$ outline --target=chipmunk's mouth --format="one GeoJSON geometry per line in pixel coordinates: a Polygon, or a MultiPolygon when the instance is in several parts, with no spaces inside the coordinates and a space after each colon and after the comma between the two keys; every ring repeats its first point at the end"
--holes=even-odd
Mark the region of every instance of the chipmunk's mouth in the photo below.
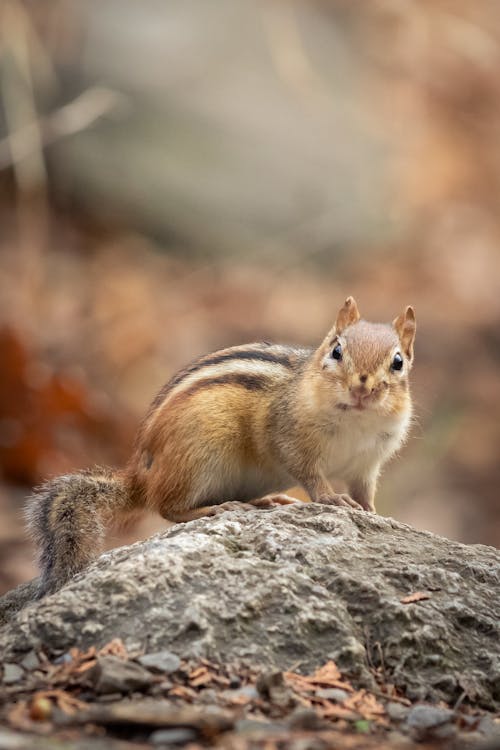
{"type": "Polygon", "coordinates": [[[365,411],[373,408],[380,402],[376,397],[375,399],[373,394],[367,394],[369,395],[355,397],[351,394],[351,403],[343,403],[337,404],[337,408],[343,411],[365,411]]]}
{"type": "Polygon", "coordinates": [[[361,401],[360,402],[350,403],[352,404],[343,403],[337,404],[337,408],[343,411],[353,410],[360,411],[364,411],[369,407],[371,402],[369,403],[361,401]]]}
{"type": "Polygon", "coordinates": [[[357,411],[373,410],[380,406],[381,402],[385,399],[385,392],[381,391],[380,388],[373,388],[368,391],[357,388],[352,388],[349,393],[349,397],[351,402],[349,407],[357,411]]]}

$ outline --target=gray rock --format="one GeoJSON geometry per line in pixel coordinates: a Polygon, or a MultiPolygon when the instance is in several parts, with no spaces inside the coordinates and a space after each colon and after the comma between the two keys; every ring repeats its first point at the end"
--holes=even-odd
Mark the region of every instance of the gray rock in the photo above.
{"type": "Polygon", "coordinates": [[[24,675],[24,671],[17,664],[9,663],[3,663],[3,683],[7,685],[14,684],[18,682],[22,679],[24,675]]]}
{"type": "Polygon", "coordinates": [[[137,748],[137,744],[131,744],[115,740],[109,737],[103,739],[90,737],[86,737],[82,740],[69,740],[55,739],[53,736],[49,737],[17,731],[13,732],[5,729],[0,729],[0,746],[1,750],[132,750],[132,748],[137,748]]]}
{"type": "Polygon", "coordinates": [[[195,741],[199,735],[195,730],[188,728],[174,728],[172,729],[163,729],[154,731],[149,737],[149,741],[156,745],[183,745],[187,743],[195,741]]]}
{"type": "Polygon", "coordinates": [[[407,726],[413,729],[424,730],[434,729],[450,722],[454,715],[452,710],[426,705],[416,705],[409,712],[406,721],[407,726]]]}
{"type": "MultiPolygon", "coordinates": [[[[175,526],[159,536],[109,552],[56,593],[15,612],[15,591],[7,596],[8,623],[0,629],[0,652],[6,661],[18,661],[27,651],[42,649],[51,654],[92,645],[101,646],[117,636],[134,645],[142,635],[150,652],[172,649],[182,657],[204,657],[225,662],[244,661],[265,665],[267,669],[286,669],[300,661],[300,671],[309,672],[332,658],[358,685],[374,686],[368,663],[378,664],[382,653],[388,680],[405,690],[410,699],[456,701],[466,674],[468,696],[485,707],[498,708],[500,691],[500,552],[490,547],[462,545],[373,514],[306,503],[264,511],[233,511],[175,526]],[[406,606],[399,601],[408,593],[422,590],[433,592],[430,599],[406,606]],[[366,648],[376,643],[367,660],[366,648]]],[[[25,603],[27,586],[21,588],[20,599],[25,603]]]]}
{"type": "Polygon", "coordinates": [[[497,742],[499,749],[500,747],[500,723],[498,720],[498,716],[495,720],[491,715],[485,715],[480,718],[477,728],[477,731],[485,738],[492,742],[497,742]]]}
{"type": "Polygon", "coordinates": [[[39,734],[32,734],[18,731],[14,732],[6,729],[0,728],[0,750],[131,750],[134,748],[144,748],[144,744],[139,745],[128,741],[115,740],[108,736],[103,738],[83,737],[82,739],[72,740],[55,739],[55,736],[44,737],[39,734]]]}
{"type": "Polygon", "coordinates": [[[287,725],[283,723],[251,719],[244,718],[237,721],[234,728],[237,734],[246,735],[264,735],[267,737],[274,734],[281,734],[287,729],[287,725]]]}
{"type": "Polygon", "coordinates": [[[249,701],[258,699],[259,693],[253,685],[246,685],[241,687],[234,690],[228,690],[223,693],[224,698],[229,699],[227,700],[233,699],[244,698],[249,700],[249,701]]]}
{"type": "Polygon", "coordinates": [[[100,694],[127,693],[146,687],[152,683],[153,679],[151,673],[139,665],[131,661],[124,661],[114,656],[104,656],[99,658],[96,665],[89,674],[89,678],[93,681],[96,692],[100,694]]]}
{"type": "Polygon", "coordinates": [[[159,689],[163,692],[168,691],[173,687],[174,683],[169,680],[162,680],[162,682],[158,684],[159,689]]]}
{"type": "Polygon", "coordinates": [[[386,704],[385,708],[388,715],[391,720],[396,721],[404,721],[408,715],[410,708],[398,702],[391,701],[386,704]]]}
{"type": "Polygon", "coordinates": [[[295,705],[296,700],[291,691],[285,683],[282,671],[275,671],[273,672],[264,672],[258,677],[256,685],[257,691],[259,695],[276,706],[285,709],[295,705]]]}
{"type": "Polygon", "coordinates": [[[298,730],[315,731],[328,728],[328,724],[325,720],[321,718],[315,710],[311,708],[306,708],[299,706],[294,709],[294,710],[287,719],[287,724],[291,729],[298,730]]]}
{"type": "Polygon", "coordinates": [[[33,671],[39,666],[40,662],[35,652],[31,649],[24,657],[20,662],[20,664],[25,670],[29,671],[33,671]]]}
{"type": "Polygon", "coordinates": [[[143,666],[153,671],[168,674],[172,673],[178,670],[181,662],[178,656],[170,651],[165,650],[154,653],[146,654],[138,658],[137,661],[143,666]]]}
{"type": "Polygon", "coordinates": [[[29,744],[25,742],[24,738],[17,733],[12,732],[8,730],[0,728],[0,748],[3,750],[25,750],[26,747],[29,747],[29,744]]]}
{"type": "Polygon", "coordinates": [[[335,702],[341,703],[347,699],[349,694],[345,691],[341,689],[335,688],[327,688],[316,691],[316,696],[323,699],[337,701],[335,702]]]}
{"type": "Polygon", "coordinates": [[[106,693],[98,695],[96,699],[99,703],[113,703],[122,700],[122,692],[113,692],[111,693],[106,693]]]}

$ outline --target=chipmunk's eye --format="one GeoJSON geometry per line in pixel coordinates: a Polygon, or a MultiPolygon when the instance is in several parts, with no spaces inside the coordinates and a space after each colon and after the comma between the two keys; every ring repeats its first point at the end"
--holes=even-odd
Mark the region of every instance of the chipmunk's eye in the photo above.
{"type": "Polygon", "coordinates": [[[337,360],[340,361],[342,360],[342,349],[340,344],[337,344],[332,351],[332,355],[331,353],[332,358],[337,360]]]}
{"type": "Polygon", "coordinates": [[[392,362],[391,367],[392,370],[397,371],[401,370],[403,367],[403,359],[400,353],[399,352],[395,354],[395,355],[392,362]]]}

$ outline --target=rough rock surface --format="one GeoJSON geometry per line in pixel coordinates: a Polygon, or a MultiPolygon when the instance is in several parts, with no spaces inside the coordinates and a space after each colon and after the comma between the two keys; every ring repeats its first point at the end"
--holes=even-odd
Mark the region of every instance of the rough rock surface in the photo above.
{"type": "MultiPolygon", "coordinates": [[[[500,706],[500,552],[490,547],[462,545],[375,515],[312,504],[267,510],[238,510],[176,526],[149,540],[109,552],[58,592],[12,615],[12,593],[6,598],[11,620],[0,629],[0,662],[19,662],[25,653],[41,647],[51,655],[74,647],[100,646],[118,636],[131,648],[143,648],[149,652],[167,649],[183,657],[203,655],[219,661],[241,660],[284,668],[300,663],[300,671],[312,670],[331,658],[358,683],[371,684],[370,664],[383,664],[386,678],[406,690],[409,698],[454,700],[465,691],[470,698],[491,709],[500,706]],[[402,604],[401,599],[422,591],[430,598],[402,604]]],[[[26,586],[20,592],[26,598],[26,586]]]]}

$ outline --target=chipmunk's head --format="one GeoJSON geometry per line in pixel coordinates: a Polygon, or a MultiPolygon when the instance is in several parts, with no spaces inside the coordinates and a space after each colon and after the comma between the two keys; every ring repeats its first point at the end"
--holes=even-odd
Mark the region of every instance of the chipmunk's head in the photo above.
{"type": "Polygon", "coordinates": [[[385,414],[402,412],[409,405],[408,376],[413,360],[413,349],[416,327],[414,309],[409,306],[390,324],[370,323],[361,319],[355,300],[349,296],[338,313],[335,324],[317,351],[316,358],[322,377],[322,393],[329,393],[336,408],[346,410],[374,410],[385,414]]]}

